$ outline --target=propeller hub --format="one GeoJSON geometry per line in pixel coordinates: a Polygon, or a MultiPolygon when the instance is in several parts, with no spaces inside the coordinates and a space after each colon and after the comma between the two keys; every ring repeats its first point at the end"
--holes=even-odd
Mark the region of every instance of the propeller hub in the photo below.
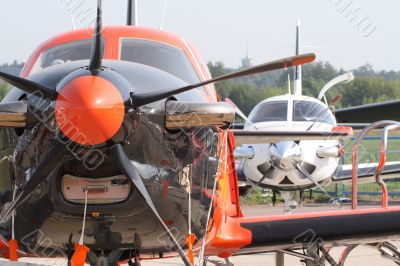
{"type": "Polygon", "coordinates": [[[117,87],[112,83],[106,79],[99,76],[91,76],[80,76],[71,80],[63,86],[59,92],[55,107],[55,117],[59,128],[65,136],[76,143],[83,145],[95,145],[103,143],[112,138],[118,131],[123,123],[125,110],[123,97],[117,87]]]}
{"type": "Polygon", "coordinates": [[[285,171],[289,171],[293,170],[296,166],[302,159],[302,153],[299,145],[292,141],[281,141],[271,145],[270,149],[272,166],[278,169],[285,171]]]}

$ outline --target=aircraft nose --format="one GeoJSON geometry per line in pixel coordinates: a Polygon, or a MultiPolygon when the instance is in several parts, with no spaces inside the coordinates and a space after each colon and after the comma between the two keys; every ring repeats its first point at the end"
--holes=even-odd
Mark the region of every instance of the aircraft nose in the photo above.
{"type": "Polygon", "coordinates": [[[271,145],[270,152],[272,165],[276,168],[287,171],[294,169],[299,162],[301,161],[302,155],[300,146],[296,142],[292,141],[281,141],[271,145]]]}

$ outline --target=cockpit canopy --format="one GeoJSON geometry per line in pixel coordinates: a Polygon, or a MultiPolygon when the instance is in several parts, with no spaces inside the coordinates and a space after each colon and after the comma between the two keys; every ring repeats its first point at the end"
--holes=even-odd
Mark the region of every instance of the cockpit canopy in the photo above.
{"type": "Polygon", "coordinates": [[[316,101],[291,99],[289,100],[282,100],[270,101],[264,102],[255,107],[249,116],[250,121],[254,123],[267,122],[289,121],[298,122],[320,122],[332,125],[336,123],[333,115],[329,108],[322,104],[316,101]]]}
{"type": "MultiPolygon", "coordinates": [[[[180,48],[160,42],[133,38],[121,38],[120,42],[119,59],[142,64],[157,68],[169,73],[189,83],[194,83],[199,82],[199,78],[192,65],[184,52],[180,48]]],[[[92,39],[85,39],[61,44],[44,51],[39,57],[34,66],[30,74],[42,69],[58,64],[74,61],[90,59],[92,39]]],[[[107,42],[103,39],[103,50],[107,42]]]]}

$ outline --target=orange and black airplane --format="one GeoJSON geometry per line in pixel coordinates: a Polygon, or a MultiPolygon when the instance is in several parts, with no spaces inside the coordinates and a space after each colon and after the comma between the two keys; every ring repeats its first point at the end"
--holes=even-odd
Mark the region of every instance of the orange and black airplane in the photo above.
{"type": "MultiPolygon", "coordinates": [[[[2,158],[0,162],[1,180],[0,248],[2,257],[16,260],[20,257],[67,257],[70,265],[115,265],[122,261],[129,261],[129,265],[140,265],[140,259],[180,255],[185,266],[194,265],[193,254],[199,254],[202,265],[205,258],[215,256],[226,259],[237,254],[280,251],[299,256],[312,265],[318,265],[315,254],[329,257],[327,250],[333,245],[342,245],[384,242],[398,235],[400,228],[400,208],[369,209],[273,216],[243,217],[240,205],[234,157],[234,134],[228,130],[234,118],[234,112],[228,104],[219,101],[213,83],[243,76],[295,66],[313,61],[315,54],[300,55],[275,61],[215,78],[211,77],[195,48],[182,38],[166,32],[134,26],[102,27],[102,6],[99,0],[94,35],[85,30],[67,32],[44,43],[32,54],[19,77],[0,72],[0,79],[14,86],[0,104],[0,115],[2,158]],[[321,239],[313,253],[300,254],[292,250],[307,248],[310,241],[309,232],[317,239],[321,239]]],[[[313,131],[308,137],[324,137],[313,131]]],[[[344,132],[335,132],[330,137],[343,136],[344,132]]]]}

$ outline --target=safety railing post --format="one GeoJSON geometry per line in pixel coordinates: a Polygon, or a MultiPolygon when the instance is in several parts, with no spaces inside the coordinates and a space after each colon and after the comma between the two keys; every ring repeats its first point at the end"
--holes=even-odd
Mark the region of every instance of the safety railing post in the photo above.
{"type": "MultiPolygon", "coordinates": [[[[361,142],[367,134],[369,132],[372,130],[389,126],[400,126],[400,122],[388,120],[379,121],[374,123],[363,129],[357,137],[353,148],[352,157],[352,209],[357,209],[358,205],[358,149],[361,142]]],[[[382,180],[380,174],[383,169],[386,159],[387,136],[387,132],[390,128],[387,131],[384,129],[381,136],[381,157],[383,161],[380,172],[377,175],[377,173],[380,168],[381,162],[381,158],[378,166],[377,171],[375,175],[377,182],[381,185],[382,193],[382,207],[384,204],[384,200],[387,207],[387,191],[386,186],[382,180]],[[382,146],[384,145],[384,153],[383,151],[384,156],[382,158],[382,146]]]]}

